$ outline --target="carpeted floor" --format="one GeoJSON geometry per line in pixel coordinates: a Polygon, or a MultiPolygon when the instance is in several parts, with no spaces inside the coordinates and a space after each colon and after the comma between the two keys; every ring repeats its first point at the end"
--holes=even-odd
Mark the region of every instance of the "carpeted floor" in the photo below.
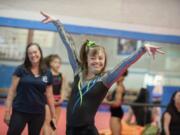
{"type": "MultiPolygon", "coordinates": [[[[109,116],[110,116],[108,112],[98,112],[96,116],[96,120],[95,118],[97,128],[99,129],[97,130],[102,130],[110,128],[109,127],[108,123],[109,121],[109,116]]],[[[62,111],[60,119],[58,123],[58,135],[65,135],[65,128],[66,122],[65,124],[66,120],[65,121],[66,117],[66,109],[64,108],[62,108],[62,111]]],[[[8,128],[3,121],[4,109],[3,105],[0,105],[0,135],[6,135],[7,129],[8,128]]],[[[27,128],[23,131],[22,135],[27,135],[27,128]]]]}

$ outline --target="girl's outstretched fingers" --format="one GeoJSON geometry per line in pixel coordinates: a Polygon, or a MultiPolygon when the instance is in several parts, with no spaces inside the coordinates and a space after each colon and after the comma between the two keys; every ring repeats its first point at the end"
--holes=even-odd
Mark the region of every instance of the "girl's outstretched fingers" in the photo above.
{"type": "Polygon", "coordinates": [[[165,54],[165,52],[159,49],[157,49],[157,53],[164,54],[165,54]]]}
{"type": "Polygon", "coordinates": [[[56,19],[54,19],[46,13],[42,11],[40,11],[41,15],[45,17],[42,21],[44,23],[48,23],[54,21],[56,19]]]}
{"type": "Polygon", "coordinates": [[[164,54],[166,53],[160,50],[162,48],[160,47],[155,46],[153,45],[147,44],[146,43],[145,48],[148,54],[153,56],[153,60],[154,59],[156,54],[158,53],[163,54],[164,54]]]}

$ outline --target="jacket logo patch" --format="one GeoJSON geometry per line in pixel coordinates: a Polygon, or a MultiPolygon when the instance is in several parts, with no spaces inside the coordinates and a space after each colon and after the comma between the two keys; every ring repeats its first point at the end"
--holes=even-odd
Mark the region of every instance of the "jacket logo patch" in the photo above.
{"type": "Polygon", "coordinates": [[[46,83],[48,82],[48,80],[47,76],[42,76],[42,81],[46,83]]]}

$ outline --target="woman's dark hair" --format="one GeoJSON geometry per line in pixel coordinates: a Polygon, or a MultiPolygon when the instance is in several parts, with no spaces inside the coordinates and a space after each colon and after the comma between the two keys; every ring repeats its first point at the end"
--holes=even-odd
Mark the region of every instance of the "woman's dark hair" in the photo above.
{"type": "Polygon", "coordinates": [[[40,44],[35,43],[31,43],[27,45],[26,48],[25,53],[25,57],[23,65],[27,71],[31,72],[31,69],[32,65],[29,59],[28,54],[28,50],[31,46],[35,45],[33,46],[37,46],[38,50],[39,49],[41,56],[39,64],[39,73],[42,74],[44,73],[45,69],[45,65],[43,61],[43,55],[42,50],[39,45],[40,44]]]}
{"type": "Polygon", "coordinates": [[[180,91],[175,91],[172,95],[169,103],[166,110],[172,110],[170,111],[176,110],[175,104],[175,100],[174,99],[177,93],[180,92],[180,91]]]}
{"type": "MultiPolygon", "coordinates": [[[[149,124],[151,121],[151,114],[152,116],[150,109],[146,106],[132,106],[132,109],[135,115],[137,124],[143,126],[146,124],[149,124]]],[[[134,102],[137,103],[148,103],[149,94],[147,90],[148,89],[142,88],[141,87],[139,94],[137,98],[134,102]]]]}
{"type": "Polygon", "coordinates": [[[147,103],[149,98],[149,94],[146,88],[141,88],[137,98],[135,101],[137,103],[147,103]]]}
{"type": "Polygon", "coordinates": [[[98,53],[101,49],[104,53],[105,57],[105,64],[102,70],[101,69],[101,73],[104,72],[107,64],[107,56],[105,50],[105,48],[101,46],[94,43],[93,42],[92,46],[88,46],[87,44],[91,41],[87,40],[83,43],[83,44],[80,50],[80,63],[83,69],[87,72],[86,70],[88,70],[88,66],[87,57],[89,52],[92,47],[93,50],[92,55],[94,55],[98,54],[98,53]]]}
{"type": "Polygon", "coordinates": [[[162,116],[161,123],[162,123],[162,127],[161,125],[162,129],[161,134],[164,135],[165,135],[164,122],[164,116],[167,111],[168,113],[169,111],[170,115],[174,115],[174,114],[176,111],[175,103],[174,99],[177,93],[180,92],[180,91],[175,91],[172,95],[170,100],[165,111],[164,112],[162,116]]]}
{"type": "Polygon", "coordinates": [[[50,54],[52,55],[48,55],[48,56],[44,58],[44,61],[47,67],[50,68],[50,64],[53,60],[57,58],[58,59],[59,59],[61,63],[61,57],[60,59],[59,55],[55,54],[50,54]]]}

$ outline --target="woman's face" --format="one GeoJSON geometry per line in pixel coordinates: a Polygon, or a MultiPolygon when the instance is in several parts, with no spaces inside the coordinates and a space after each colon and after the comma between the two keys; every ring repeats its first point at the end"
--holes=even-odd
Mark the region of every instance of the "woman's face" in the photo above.
{"type": "Polygon", "coordinates": [[[61,63],[59,58],[54,58],[50,63],[50,65],[51,69],[55,72],[59,72],[60,67],[61,63]]]}
{"type": "Polygon", "coordinates": [[[175,103],[175,107],[179,110],[180,110],[180,92],[177,92],[174,98],[175,103]]]}
{"type": "Polygon", "coordinates": [[[101,72],[105,65],[105,55],[103,50],[101,48],[99,51],[98,49],[95,53],[93,49],[90,49],[88,55],[87,54],[88,68],[88,72],[95,74],[97,74],[101,72]]]}
{"type": "Polygon", "coordinates": [[[39,64],[41,58],[41,54],[39,48],[35,45],[33,45],[28,48],[28,52],[26,53],[28,53],[28,57],[32,65],[37,64],[39,64]]]}

